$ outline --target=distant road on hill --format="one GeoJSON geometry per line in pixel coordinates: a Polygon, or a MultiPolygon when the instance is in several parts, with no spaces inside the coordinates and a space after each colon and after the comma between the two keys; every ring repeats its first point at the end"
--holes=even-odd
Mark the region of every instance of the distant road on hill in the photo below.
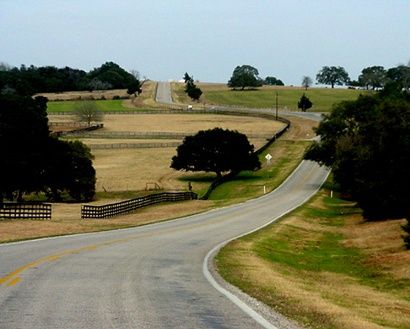
{"type": "MultiPolygon", "coordinates": [[[[159,103],[162,103],[170,105],[180,105],[182,104],[175,103],[172,99],[172,95],[171,91],[170,82],[166,81],[159,81],[157,87],[156,101],[159,103]]],[[[279,114],[285,115],[302,117],[315,120],[321,120],[321,113],[315,112],[306,112],[286,111],[280,110],[279,114]]],[[[271,113],[274,111],[265,109],[245,108],[241,108],[235,107],[233,108],[225,106],[216,106],[212,109],[219,110],[236,110],[240,111],[242,110],[260,112],[271,113]]]]}
{"type": "Polygon", "coordinates": [[[173,102],[172,97],[170,85],[170,82],[166,81],[167,82],[160,81],[162,82],[158,82],[157,89],[156,98],[156,102],[161,103],[173,105],[177,104],[173,102]]]}

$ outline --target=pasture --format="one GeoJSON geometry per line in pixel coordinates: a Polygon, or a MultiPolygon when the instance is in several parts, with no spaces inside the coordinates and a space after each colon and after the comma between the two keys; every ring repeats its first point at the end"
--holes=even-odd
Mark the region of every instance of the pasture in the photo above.
{"type": "MultiPolygon", "coordinates": [[[[278,96],[278,110],[299,111],[297,105],[303,93],[312,101],[313,105],[309,112],[326,112],[330,110],[334,104],[344,100],[355,100],[359,95],[364,94],[373,93],[372,91],[348,89],[346,88],[309,88],[306,90],[301,87],[275,86],[263,86],[257,89],[249,90],[231,90],[226,84],[206,83],[199,83],[195,84],[204,92],[201,98],[201,105],[212,106],[225,106],[253,108],[276,109],[276,92],[278,96]]],[[[185,85],[182,83],[174,83],[173,88],[177,100],[187,102],[187,98],[183,90],[185,85]]]]}
{"type": "MultiPolygon", "coordinates": [[[[97,172],[97,192],[107,191],[111,192],[126,191],[137,191],[144,190],[147,182],[156,182],[168,190],[182,190],[187,188],[187,182],[180,178],[184,176],[192,177],[193,173],[180,173],[170,168],[171,159],[176,153],[175,148],[166,148],[126,149],[91,149],[95,157],[94,166],[97,172]]],[[[82,140],[85,144],[118,143],[150,143],[154,140],[102,139],[98,138],[99,133],[128,132],[145,132],[176,133],[193,134],[199,131],[219,127],[226,129],[236,130],[246,135],[255,134],[271,134],[279,131],[284,124],[276,121],[259,118],[249,117],[207,114],[132,114],[128,115],[105,115],[104,120],[104,128],[100,130],[91,132],[91,137],[82,140]],[[92,136],[96,136],[95,140],[92,136]]],[[[250,142],[255,145],[256,149],[265,144],[266,139],[260,138],[249,138],[250,142]]],[[[69,125],[70,116],[58,116],[50,115],[49,120],[66,120],[69,125]]],[[[157,142],[165,142],[168,140],[157,140],[157,142]]],[[[203,172],[193,176],[202,176],[203,172]]],[[[208,177],[213,175],[208,173],[208,177]]],[[[208,180],[205,185],[209,184],[208,180]]]]}

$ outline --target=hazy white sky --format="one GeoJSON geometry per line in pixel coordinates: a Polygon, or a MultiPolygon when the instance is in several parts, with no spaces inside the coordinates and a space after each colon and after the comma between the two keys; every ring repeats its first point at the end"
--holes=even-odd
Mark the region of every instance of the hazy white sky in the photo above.
{"type": "Polygon", "coordinates": [[[102,0],[0,0],[0,61],[18,67],[22,65],[70,67],[88,71],[108,61],[113,61],[127,70],[137,70],[144,76],[153,80],[182,79],[185,71],[201,82],[227,82],[238,65],[251,65],[258,69],[260,77],[273,76],[279,78],[287,85],[300,85],[303,76],[309,76],[314,80],[319,70],[324,66],[343,66],[352,79],[356,79],[363,68],[376,65],[383,66],[387,69],[410,61],[410,0],[252,0],[102,0]]]}

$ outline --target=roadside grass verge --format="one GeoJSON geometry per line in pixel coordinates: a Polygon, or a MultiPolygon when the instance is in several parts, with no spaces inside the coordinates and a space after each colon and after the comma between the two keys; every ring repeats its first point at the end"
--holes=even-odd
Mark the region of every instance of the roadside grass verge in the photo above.
{"type": "Polygon", "coordinates": [[[215,189],[210,196],[209,200],[224,200],[228,202],[236,203],[261,196],[265,193],[269,193],[279,186],[296,168],[302,160],[306,150],[311,144],[311,142],[303,141],[283,140],[279,139],[272,144],[269,148],[258,156],[262,165],[261,169],[255,172],[243,171],[233,180],[225,183],[215,189]],[[271,163],[267,164],[265,157],[268,152],[272,157],[271,163]]]}
{"type": "MultiPolygon", "coordinates": [[[[309,112],[326,112],[330,110],[334,104],[344,100],[355,100],[361,94],[373,93],[372,91],[360,90],[355,90],[344,88],[310,88],[306,90],[300,87],[274,86],[263,86],[257,89],[249,90],[232,90],[224,84],[197,83],[198,87],[203,91],[202,102],[209,106],[221,105],[237,107],[259,108],[272,109],[276,109],[276,91],[278,94],[278,108],[281,110],[289,110],[298,111],[298,103],[303,93],[312,101],[313,105],[309,112]]],[[[178,99],[185,99],[182,94],[184,85],[180,83],[174,85],[174,91],[176,92],[178,99]]]]}
{"type": "Polygon", "coordinates": [[[410,328],[410,272],[396,270],[407,265],[409,257],[403,248],[403,243],[399,244],[402,221],[387,221],[383,223],[365,223],[361,216],[361,210],[352,203],[344,200],[329,197],[329,182],[321,191],[306,204],[268,227],[230,243],[221,250],[216,259],[217,268],[224,279],[285,315],[310,328],[410,328]],[[385,246],[392,241],[396,241],[393,245],[385,246]]]}

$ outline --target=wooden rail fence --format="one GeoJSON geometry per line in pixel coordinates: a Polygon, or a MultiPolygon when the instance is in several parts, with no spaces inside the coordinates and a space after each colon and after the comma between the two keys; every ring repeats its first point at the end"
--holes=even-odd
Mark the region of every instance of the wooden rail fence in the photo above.
{"type": "Polygon", "coordinates": [[[103,218],[107,218],[131,212],[135,210],[143,207],[160,203],[180,201],[197,199],[198,197],[196,193],[190,192],[163,192],[165,193],[154,194],[139,198],[132,199],[116,203],[99,206],[83,205],[81,211],[81,218],[95,218],[99,219],[103,218]]]}
{"type": "Polygon", "coordinates": [[[34,219],[51,220],[52,215],[52,211],[51,204],[35,204],[29,203],[31,204],[19,203],[4,203],[0,205],[0,219],[34,219]]]}

